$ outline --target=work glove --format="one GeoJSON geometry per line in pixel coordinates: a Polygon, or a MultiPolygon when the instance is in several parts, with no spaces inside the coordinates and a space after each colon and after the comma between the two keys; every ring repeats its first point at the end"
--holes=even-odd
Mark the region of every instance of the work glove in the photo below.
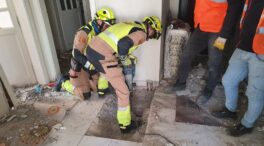
{"type": "Polygon", "coordinates": [[[134,65],[137,64],[138,60],[139,59],[135,56],[131,54],[128,56],[128,57],[134,65]]]}
{"type": "Polygon", "coordinates": [[[226,39],[222,37],[218,37],[215,41],[213,45],[213,46],[222,51],[224,50],[227,39],[226,39]]]}
{"type": "Polygon", "coordinates": [[[122,64],[124,67],[132,65],[131,59],[127,56],[120,56],[120,60],[122,64]]]}

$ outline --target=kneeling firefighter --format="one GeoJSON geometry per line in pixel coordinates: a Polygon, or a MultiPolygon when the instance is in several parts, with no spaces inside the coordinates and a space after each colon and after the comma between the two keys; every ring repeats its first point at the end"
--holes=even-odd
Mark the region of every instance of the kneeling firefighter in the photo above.
{"type": "Polygon", "coordinates": [[[78,30],[75,36],[72,54],[73,56],[71,60],[71,68],[69,72],[70,77],[66,76],[61,76],[57,81],[55,88],[56,91],[60,91],[61,88],[73,94],[82,97],[83,99],[87,99],[91,96],[90,87],[93,91],[97,91],[98,74],[93,66],[88,66],[87,63],[83,64],[78,63],[86,60],[86,49],[88,44],[91,40],[93,37],[97,35],[103,31],[111,25],[115,24],[115,16],[112,10],[108,8],[102,8],[96,12],[94,20],[83,26],[78,30]],[[89,74],[86,73],[88,72],[89,74]],[[89,76],[90,73],[90,78],[89,76]]]}

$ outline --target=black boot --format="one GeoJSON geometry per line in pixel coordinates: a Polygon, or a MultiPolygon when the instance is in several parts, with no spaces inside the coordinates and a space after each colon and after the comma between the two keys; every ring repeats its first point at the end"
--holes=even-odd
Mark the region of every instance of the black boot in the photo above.
{"type": "Polygon", "coordinates": [[[109,92],[109,88],[105,88],[107,89],[98,89],[97,94],[98,92],[98,97],[101,98],[105,98],[106,94],[109,92]]]}
{"type": "Polygon", "coordinates": [[[203,105],[208,102],[211,97],[213,93],[213,91],[209,89],[206,88],[203,92],[202,95],[199,96],[197,102],[199,105],[203,105]]]}
{"type": "Polygon", "coordinates": [[[83,93],[84,100],[89,100],[91,96],[91,92],[85,92],[87,93],[83,93]]]}
{"type": "Polygon", "coordinates": [[[54,86],[54,90],[58,92],[59,91],[61,90],[61,86],[64,81],[69,80],[69,76],[67,75],[60,75],[57,79],[55,85],[54,86]]]}
{"type": "Polygon", "coordinates": [[[253,128],[248,128],[243,125],[240,123],[238,125],[228,128],[227,133],[228,131],[228,134],[232,135],[230,136],[235,136],[236,137],[241,136],[245,134],[250,133],[252,132],[253,128]]]}
{"type": "Polygon", "coordinates": [[[121,133],[124,134],[130,133],[132,131],[138,128],[139,126],[140,128],[141,122],[137,121],[131,121],[131,124],[127,126],[126,125],[124,129],[124,127],[120,128],[121,133]]]}
{"type": "Polygon", "coordinates": [[[179,80],[174,84],[173,85],[173,86],[168,88],[167,93],[172,93],[173,92],[185,90],[186,86],[186,82],[180,82],[179,80]]]}
{"type": "Polygon", "coordinates": [[[229,111],[225,106],[224,108],[218,111],[215,111],[211,113],[212,115],[218,118],[230,118],[234,120],[237,118],[237,114],[238,113],[234,112],[229,111]]]}

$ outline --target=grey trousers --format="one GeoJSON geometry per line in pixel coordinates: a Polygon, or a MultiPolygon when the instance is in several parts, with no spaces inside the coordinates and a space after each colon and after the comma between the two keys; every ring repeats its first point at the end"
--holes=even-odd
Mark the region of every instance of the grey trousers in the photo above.
{"type": "Polygon", "coordinates": [[[178,82],[182,83],[186,82],[188,75],[192,68],[191,64],[195,57],[197,55],[204,50],[208,48],[208,54],[209,58],[208,63],[208,75],[207,84],[205,89],[213,91],[218,82],[220,78],[220,71],[223,53],[212,45],[218,36],[218,33],[213,33],[201,31],[199,27],[197,28],[196,28],[188,41],[188,42],[186,46],[183,51],[182,57],[181,58],[181,62],[179,67],[178,78],[178,82]]]}

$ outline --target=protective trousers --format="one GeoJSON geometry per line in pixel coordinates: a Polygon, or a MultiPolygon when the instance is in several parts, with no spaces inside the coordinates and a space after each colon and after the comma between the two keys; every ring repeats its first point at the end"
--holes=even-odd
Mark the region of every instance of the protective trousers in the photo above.
{"type": "Polygon", "coordinates": [[[84,95],[85,93],[89,93],[90,92],[90,88],[89,77],[88,73],[82,69],[81,70],[80,72],[77,72],[77,78],[70,78],[69,84],[66,83],[67,81],[66,82],[62,84],[62,87],[71,93],[82,98],[83,99],[84,99],[84,95]]]}
{"type": "Polygon", "coordinates": [[[87,59],[95,66],[96,70],[100,72],[100,75],[103,75],[106,79],[111,84],[115,91],[118,98],[118,104],[117,119],[121,128],[123,128],[131,124],[131,119],[129,97],[129,91],[127,85],[126,85],[124,76],[122,70],[123,69],[119,66],[117,56],[116,58],[115,53],[112,48],[101,39],[96,37],[95,38],[91,40],[90,44],[87,49],[87,59]]]}

